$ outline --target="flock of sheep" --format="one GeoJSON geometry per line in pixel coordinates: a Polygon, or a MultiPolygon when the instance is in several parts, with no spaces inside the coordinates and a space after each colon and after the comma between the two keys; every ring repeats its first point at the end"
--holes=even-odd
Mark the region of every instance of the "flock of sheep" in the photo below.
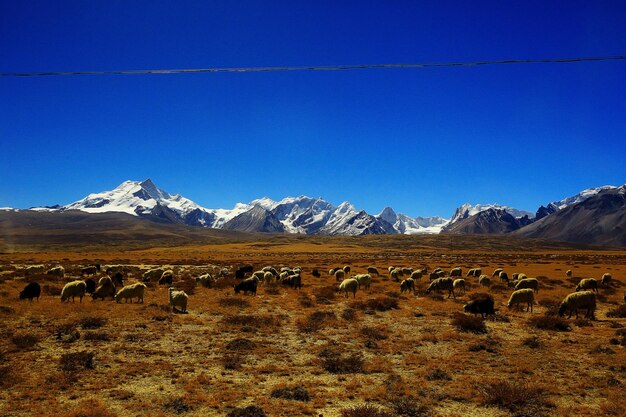
{"type": "MultiPolygon", "coordinates": [[[[540,284],[538,278],[530,278],[521,272],[510,275],[501,268],[496,268],[490,276],[482,274],[481,268],[469,269],[464,279],[460,266],[447,271],[437,268],[429,272],[428,266],[418,269],[390,266],[388,270],[389,279],[399,283],[401,293],[407,292],[417,294],[416,285],[425,276],[429,276],[429,285],[424,292],[446,292],[449,299],[465,293],[470,284],[465,278],[476,278],[478,286],[489,288],[494,277],[513,290],[506,305],[510,308],[521,305],[531,313],[540,284]]],[[[114,265],[106,268],[105,273],[96,283],[92,278],[73,280],[63,287],[60,296],[62,303],[79,297],[80,303],[86,294],[91,294],[93,300],[110,298],[117,302],[133,300],[143,303],[145,291],[149,282],[170,285],[174,282],[174,270],[159,267],[147,270],[141,276],[142,282],[124,285],[126,266],[114,265]]],[[[239,280],[233,287],[234,293],[256,294],[259,283],[280,283],[295,289],[302,288],[302,268],[266,266],[256,271],[252,265],[244,265],[231,272],[231,268],[218,267],[215,273],[205,273],[194,278],[197,284],[210,288],[219,279],[233,275],[239,280]]],[[[565,297],[560,305],[559,316],[575,314],[578,319],[578,310],[586,310],[585,317],[593,318],[596,307],[596,294],[599,286],[610,286],[612,275],[606,272],[599,281],[593,278],[582,279],[573,292],[565,297]]],[[[373,275],[380,277],[378,269],[373,266],[367,267],[367,273],[350,275],[351,266],[329,269],[329,275],[334,277],[339,284],[337,291],[344,293],[346,298],[350,292],[355,299],[357,291],[370,288],[373,275]]],[[[464,305],[463,311],[478,314],[495,314],[494,299],[488,294],[481,294],[464,305]]],[[[169,303],[176,310],[186,313],[189,296],[183,291],[169,287],[169,303]]],[[[42,265],[33,265],[24,269],[25,275],[44,274],[61,278],[65,277],[65,270],[61,265],[47,269],[42,265]]],[[[39,299],[42,290],[38,283],[30,282],[20,294],[20,299],[39,299]]],[[[82,276],[95,274],[102,271],[100,265],[91,265],[80,269],[82,276]]],[[[310,275],[320,278],[321,274],[314,268],[310,275]]],[[[565,274],[570,278],[573,274],[569,269],[565,274]]]]}

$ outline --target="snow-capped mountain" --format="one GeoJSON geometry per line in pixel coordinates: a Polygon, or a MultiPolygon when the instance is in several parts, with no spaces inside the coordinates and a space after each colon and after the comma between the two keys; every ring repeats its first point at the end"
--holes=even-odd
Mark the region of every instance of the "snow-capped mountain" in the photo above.
{"type": "Polygon", "coordinates": [[[423,217],[413,218],[401,213],[396,213],[391,207],[387,207],[374,217],[376,217],[383,220],[392,225],[394,230],[398,233],[403,234],[434,234],[439,233],[444,226],[448,224],[448,220],[438,217],[423,217]]]}
{"type": "Polygon", "coordinates": [[[584,201],[591,197],[596,195],[602,191],[619,188],[617,187],[609,185],[604,186],[586,189],[575,195],[561,200],[549,203],[555,206],[560,210],[571,205],[584,201]]]}
{"type": "Polygon", "coordinates": [[[523,216],[519,218],[515,217],[506,210],[495,208],[489,208],[475,214],[450,224],[443,228],[442,233],[459,234],[499,234],[508,233],[519,229],[531,223],[527,216],[523,216]]]}
{"type": "Polygon", "coordinates": [[[470,217],[484,211],[491,209],[502,210],[506,210],[509,214],[518,219],[527,216],[532,219],[535,215],[530,212],[496,204],[482,204],[472,205],[467,203],[457,208],[449,223],[452,224],[470,217]]]}

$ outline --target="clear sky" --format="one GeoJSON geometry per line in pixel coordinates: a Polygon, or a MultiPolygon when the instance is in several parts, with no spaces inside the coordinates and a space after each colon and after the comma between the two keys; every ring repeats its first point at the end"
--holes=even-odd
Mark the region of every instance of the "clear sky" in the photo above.
{"type": "MultiPolygon", "coordinates": [[[[110,190],[125,180],[151,178],[162,189],[185,196],[208,208],[227,207],[264,196],[277,199],[290,195],[320,196],[334,204],[347,200],[373,214],[388,205],[411,216],[449,215],[461,203],[498,203],[533,211],[541,204],[566,197],[588,187],[626,183],[626,61],[565,64],[534,64],[449,68],[223,74],[40,77],[0,78],[0,206],[22,207],[70,203],[92,192],[110,190]]],[[[626,2],[622,1],[306,1],[0,1],[0,72],[388,63],[402,63],[618,55],[626,55],[626,2]]]]}

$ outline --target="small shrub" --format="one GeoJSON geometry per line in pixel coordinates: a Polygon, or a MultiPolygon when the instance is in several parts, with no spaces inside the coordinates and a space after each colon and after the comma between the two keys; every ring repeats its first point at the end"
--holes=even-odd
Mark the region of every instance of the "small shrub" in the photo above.
{"type": "Polygon", "coordinates": [[[324,286],[314,290],[313,293],[316,299],[316,304],[329,304],[335,299],[336,295],[336,291],[337,287],[335,286],[324,286]]]}
{"type": "Polygon", "coordinates": [[[574,324],[578,327],[593,327],[593,323],[590,320],[582,318],[580,319],[578,319],[574,320],[574,324]]]}
{"type": "Polygon", "coordinates": [[[6,306],[0,306],[0,313],[9,314],[11,314],[15,312],[15,311],[12,307],[6,306]]]}
{"type": "Polygon", "coordinates": [[[517,413],[522,412],[527,416],[544,415],[541,409],[553,406],[546,399],[544,389],[524,383],[512,382],[505,380],[496,380],[488,383],[481,387],[480,392],[483,398],[484,405],[489,406],[495,406],[509,411],[517,415],[517,413]]]}
{"type": "Polygon", "coordinates": [[[63,414],[62,417],[116,417],[117,415],[111,411],[103,404],[101,400],[97,399],[88,399],[83,401],[67,414],[63,414]]]}
{"type": "Polygon", "coordinates": [[[109,341],[112,339],[111,335],[107,332],[86,332],[83,336],[84,340],[99,341],[109,341]]]}
{"type": "Polygon", "coordinates": [[[354,353],[342,354],[338,352],[331,351],[330,353],[322,357],[322,367],[327,371],[334,374],[342,374],[361,373],[363,372],[364,360],[360,353],[354,353]]]}
{"type": "Polygon", "coordinates": [[[542,344],[536,336],[532,336],[532,337],[527,338],[522,341],[522,345],[526,346],[532,349],[536,349],[542,347],[542,344]]]}
{"type": "Polygon", "coordinates": [[[101,327],[105,325],[107,321],[107,319],[105,318],[97,317],[93,316],[95,317],[85,317],[79,320],[78,323],[83,329],[96,329],[101,327]]]}
{"type": "Polygon", "coordinates": [[[72,343],[80,338],[80,332],[76,328],[76,324],[72,323],[67,323],[69,324],[64,324],[57,327],[55,331],[55,335],[58,341],[65,343],[72,343]]]}
{"type": "Polygon", "coordinates": [[[163,410],[179,414],[185,413],[190,411],[194,408],[186,403],[183,398],[177,398],[167,402],[162,406],[163,410]]]}
{"type": "Polygon", "coordinates": [[[352,303],[350,307],[361,310],[372,310],[381,312],[399,308],[399,303],[398,299],[385,296],[379,296],[381,297],[371,298],[365,301],[357,301],[352,303]]]}
{"type": "Polygon", "coordinates": [[[429,408],[425,405],[420,403],[417,399],[411,396],[405,397],[395,397],[389,401],[389,405],[393,410],[398,417],[427,417],[431,415],[429,408]]]}
{"type": "Polygon", "coordinates": [[[229,350],[233,350],[237,351],[242,350],[251,350],[255,348],[256,344],[252,341],[248,339],[243,338],[239,338],[233,340],[226,345],[226,349],[229,350]]]}
{"type": "Polygon", "coordinates": [[[590,352],[590,354],[601,354],[599,353],[608,354],[615,354],[615,351],[611,349],[608,347],[597,345],[597,346],[593,348],[590,352]]]}
{"type": "Polygon", "coordinates": [[[438,368],[434,368],[436,369],[431,370],[426,377],[426,379],[430,381],[439,380],[448,381],[452,380],[452,379],[448,373],[438,368]]]}
{"type": "Polygon", "coordinates": [[[528,320],[528,324],[539,329],[545,330],[558,331],[570,331],[571,329],[567,321],[559,316],[553,315],[545,314],[543,315],[537,315],[532,317],[528,320]]]}
{"type": "Polygon", "coordinates": [[[277,388],[271,391],[271,398],[277,398],[307,402],[310,400],[310,396],[308,392],[304,387],[300,386],[295,387],[277,388]]]}
{"type": "Polygon", "coordinates": [[[606,314],[607,317],[616,318],[626,318],[626,304],[622,304],[617,307],[617,308],[609,310],[606,314]]]}
{"type": "Polygon", "coordinates": [[[313,301],[309,295],[305,293],[300,293],[299,297],[298,298],[299,303],[302,307],[307,308],[313,307],[314,304],[313,301]]]}
{"type": "Polygon", "coordinates": [[[308,333],[313,333],[325,327],[332,321],[336,319],[335,313],[331,311],[314,311],[306,320],[299,320],[296,324],[298,328],[301,332],[308,333]]]}
{"type": "Polygon", "coordinates": [[[218,302],[219,305],[223,307],[229,307],[246,308],[250,307],[250,303],[246,299],[237,297],[227,297],[225,298],[221,298],[218,302]]]}
{"type": "Polygon", "coordinates": [[[281,324],[281,319],[279,316],[271,315],[226,315],[222,320],[223,323],[231,325],[249,326],[256,327],[273,327],[277,326],[281,324]]]}
{"type": "Polygon", "coordinates": [[[60,359],[60,364],[61,370],[70,372],[72,371],[76,371],[80,369],[93,369],[94,365],[93,361],[94,357],[94,352],[80,351],[82,352],[75,352],[71,353],[63,354],[60,359]]]}
{"type": "Polygon", "coordinates": [[[371,340],[383,340],[388,338],[388,337],[381,329],[374,327],[366,326],[362,328],[361,329],[361,334],[371,340]]]}
{"type": "Polygon", "coordinates": [[[490,346],[484,343],[475,343],[477,344],[473,344],[467,349],[471,352],[475,352],[484,351],[491,353],[497,353],[497,350],[490,346]]]}
{"type": "Polygon", "coordinates": [[[222,359],[222,364],[226,370],[240,370],[242,367],[242,365],[245,361],[245,357],[240,354],[226,354],[222,359]]]}
{"type": "Polygon", "coordinates": [[[27,333],[22,334],[18,334],[11,337],[11,342],[20,350],[33,348],[40,340],[38,336],[33,334],[27,333]]]}
{"type": "Polygon", "coordinates": [[[342,312],[341,316],[344,320],[349,321],[354,321],[356,318],[356,310],[352,308],[348,307],[342,312]]]}
{"type": "Polygon", "coordinates": [[[482,317],[469,315],[464,313],[457,312],[453,314],[452,323],[458,330],[466,332],[479,333],[487,333],[487,328],[482,317]]]}
{"type": "Polygon", "coordinates": [[[395,417],[391,413],[377,406],[369,404],[365,404],[343,409],[341,411],[341,417],[395,417]]]}
{"type": "Polygon", "coordinates": [[[227,415],[227,417],[267,417],[264,411],[261,407],[254,405],[249,406],[244,408],[236,408],[230,411],[227,415]]]}

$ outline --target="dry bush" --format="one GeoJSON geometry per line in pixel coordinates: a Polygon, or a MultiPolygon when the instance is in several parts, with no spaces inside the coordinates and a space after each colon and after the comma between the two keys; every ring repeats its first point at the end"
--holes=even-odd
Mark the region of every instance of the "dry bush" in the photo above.
{"type": "Polygon", "coordinates": [[[233,340],[226,344],[225,348],[228,350],[234,351],[245,350],[251,350],[255,348],[256,344],[252,341],[248,339],[242,338],[238,338],[233,340]]]}
{"type": "Polygon", "coordinates": [[[434,368],[427,374],[426,379],[430,381],[448,381],[452,380],[452,378],[448,373],[443,370],[439,368],[434,368]]]}
{"type": "Polygon", "coordinates": [[[347,321],[354,321],[356,318],[357,317],[356,310],[352,308],[348,307],[344,309],[341,315],[342,318],[347,321]]]}
{"type": "Polygon", "coordinates": [[[0,386],[5,388],[10,386],[16,383],[16,381],[13,369],[9,363],[5,365],[0,365],[0,386]]]}
{"type": "Polygon", "coordinates": [[[246,300],[242,298],[236,297],[228,297],[224,298],[221,298],[218,302],[219,305],[223,307],[229,307],[246,308],[250,306],[250,303],[246,300]]]}
{"type": "Polygon", "coordinates": [[[479,333],[486,333],[488,331],[483,318],[478,316],[474,316],[459,312],[455,312],[452,319],[452,323],[458,330],[466,332],[479,333]]]}
{"type": "Polygon", "coordinates": [[[431,415],[430,408],[423,404],[417,399],[412,396],[407,396],[405,397],[396,397],[389,400],[389,407],[392,408],[395,413],[399,417],[427,417],[431,415]]]}
{"type": "Polygon", "coordinates": [[[561,331],[570,331],[571,329],[567,321],[559,316],[551,315],[547,314],[541,315],[537,315],[532,317],[528,320],[528,324],[533,327],[544,330],[561,331]]]}
{"type": "Polygon", "coordinates": [[[12,307],[6,306],[0,306],[0,313],[9,314],[11,314],[15,312],[15,311],[12,307]]]}
{"type": "Polygon", "coordinates": [[[58,326],[55,330],[54,334],[55,334],[57,340],[64,343],[72,343],[80,339],[80,332],[76,328],[76,323],[67,323],[58,326]]]}
{"type": "Polygon", "coordinates": [[[298,297],[298,301],[300,305],[301,306],[305,308],[309,308],[314,306],[314,303],[312,299],[309,295],[309,294],[303,292],[301,293],[300,293],[298,297]]]}
{"type": "Polygon", "coordinates": [[[536,349],[542,347],[543,344],[541,342],[536,336],[532,336],[527,338],[522,341],[522,345],[526,346],[532,349],[536,349]]]}
{"type": "Polygon", "coordinates": [[[492,381],[485,384],[480,389],[484,405],[489,406],[493,406],[510,411],[515,416],[540,416],[547,415],[545,409],[554,406],[546,399],[546,394],[542,388],[525,383],[512,382],[502,379],[492,381]]]}
{"type": "Polygon", "coordinates": [[[70,412],[62,415],[62,417],[116,417],[117,415],[113,412],[106,408],[102,401],[98,399],[88,399],[83,401],[70,412]]]}
{"type": "Polygon", "coordinates": [[[399,304],[398,299],[386,296],[380,296],[375,298],[371,298],[365,301],[358,301],[352,302],[350,306],[353,308],[360,310],[387,311],[393,309],[399,309],[399,304]]]}
{"type": "Polygon", "coordinates": [[[103,332],[97,332],[91,331],[93,332],[87,332],[83,335],[83,339],[85,340],[98,341],[108,341],[112,340],[112,336],[107,332],[101,331],[103,332]]]}
{"type": "Polygon", "coordinates": [[[301,320],[299,320],[296,324],[300,332],[307,333],[313,333],[326,327],[333,321],[336,320],[336,314],[331,311],[315,311],[308,316],[308,318],[301,320]]]}
{"type": "Polygon", "coordinates": [[[77,324],[81,326],[84,329],[96,329],[101,327],[105,325],[107,321],[107,319],[105,318],[93,316],[89,316],[83,318],[79,320],[77,324]]]}
{"type": "Polygon", "coordinates": [[[361,334],[367,338],[373,340],[384,340],[388,338],[388,336],[386,335],[384,330],[380,328],[368,326],[366,326],[361,328],[361,334]]]}
{"type": "Polygon", "coordinates": [[[163,404],[162,409],[165,411],[171,412],[176,414],[180,414],[192,411],[193,407],[185,402],[184,398],[177,398],[170,400],[163,404]]]}
{"type": "Polygon", "coordinates": [[[227,415],[227,417],[266,417],[264,410],[260,407],[255,405],[251,405],[244,408],[236,408],[230,411],[227,415]]]}
{"type": "Polygon", "coordinates": [[[222,364],[226,370],[240,370],[242,366],[245,362],[245,356],[238,354],[227,354],[222,357],[222,364]]]}
{"type": "Polygon", "coordinates": [[[290,387],[278,388],[273,389],[270,396],[273,398],[277,398],[307,402],[310,400],[310,396],[308,392],[305,387],[299,386],[290,387]]]}
{"type": "Polygon", "coordinates": [[[394,417],[393,414],[377,406],[370,404],[365,404],[343,409],[341,411],[341,417],[394,417]]]}
{"type": "Polygon", "coordinates": [[[333,285],[327,286],[316,288],[313,292],[316,299],[316,304],[328,304],[336,298],[337,287],[333,285]]]}
{"type": "Polygon", "coordinates": [[[609,310],[606,314],[607,317],[616,318],[626,318],[626,304],[621,304],[623,305],[620,305],[616,308],[609,310]]]}
{"type": "Polygon", "coordinates": [[[11,336],[11,341],[18,349],[23,350],[33,348],[38,342],[39,344],[40,339],[37,335],[29,333],[23,333],[19,334],[11,336]]]}
{"type": "Polygon", "coordinates": [[[331,373],[336,374],[364,373],[364,360],[362,355],[360,352],[354,353],[349,352],[344,354],[333,350],[326,350],[326,349],[319,353],[322,361],[322,368],[331,373]]]}
{"type": "Polygon", "coordinates": [[[262,315],[229,315],[225,316],[222,320],[223,323],[231,325],[249,326],[256,327],[275,327],[281,325],[281,319],[279,316],[271,315],[262,315]]]}
{"type": "Polygon", "coordinates": [[[81,351],[79,352],[75,352],[64,354],[61,357],[59,362],[61,370],[68,372],[75,371],[82,369],[94,369],[94,362],[93,364],[94,357],[94,352],[81,351]]]}

